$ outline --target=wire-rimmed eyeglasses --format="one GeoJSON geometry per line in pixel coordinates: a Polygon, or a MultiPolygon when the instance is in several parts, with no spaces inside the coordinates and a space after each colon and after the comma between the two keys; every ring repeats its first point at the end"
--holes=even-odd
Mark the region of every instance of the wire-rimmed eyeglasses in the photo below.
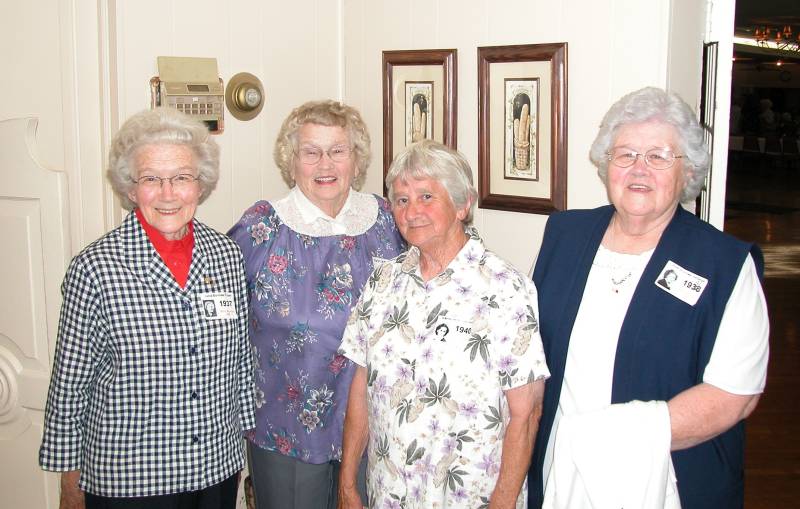
{"type": "Polygon", "coordinates": [[[330,159],[335,162],[344,162],[349,160],[352,150],[348,145],[337,145],[325,150],[316,146],[305,146],[298,149],[297,154],[300,160],[303,164],[310,165],[317,164],[322,158],[323,153],[327,154],[330,159]]]}
{"type": "Polygon", "coordinates": [[[161,188],[164,182],[168,181],[171,185],[173,189],[178,189],[186,187],[199,179],[199,177],[186,173],[182,173],[169,177],[160,177],[152,175],[146,175],[142,176],[137,179],[131,179],[132,181],[140,186],[151,189],[161,188]]]}
{"type": "Polygon", "coordinates": [[[634,150],[626,148],[616,148],[607,153],[607,159],[617,166],[623,168],[627,168],[635,164],[637,158],[641,156],[645,164],[649,167],[656,170],[664,170],[672,167],[676,159],[685,157],[681,155],[675,155],[671,150],[658,148],[654,148],[649,150],[644,153],[640,153],[634,150]]]}

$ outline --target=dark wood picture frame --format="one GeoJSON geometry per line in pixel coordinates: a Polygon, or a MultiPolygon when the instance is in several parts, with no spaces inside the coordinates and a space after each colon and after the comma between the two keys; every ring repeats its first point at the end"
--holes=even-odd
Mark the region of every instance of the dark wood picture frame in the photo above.
{"type": "Polygon", "coordinates": [[[566,209],[567,183],[567,43],[548,43],[542,44],[484,47],[478,47],[478,96],[479,100],[478,153],[479,207],[483,208],[530,213],[547,214],[566,209]],[[504,177],[505,167],[497,162],[503,160],[507,144],[496,132],[504,133],[511,127],[505,125],[505,111],[497,111],[497,105],[506,103],[505,90],[489,89],[494,79],[502,81],[509,78],[532,80],[537,78],[550,99],[549,103],[540,105],[542,110],[536,113],[535,133],[543,153],[550,156],[541,158],[536,162],[540,183],[504,177]],[[492,66],[505,63],[520,64],[515,66],[496,66],[495,76],[492,76],[492,66]],[[550,74],[540,72],[542,63],[549,63],[550,74]],[[542,111],[549,112],[549,119],[542,115],[542,111]],[[491,103],[496,105],[495,112],[490,109],[491,103]],[[495,189],[491,188],[494,180],[495,189]]]}
{"type": "MultiPolygon", "coordinates": [[[[430,71],[432,66],[441,68],[442,91],[434,90],[434,101],[441,100],[441,118],[432,111],[433,116],[434,138],[455,150],[457,142],[456,128],[457,124],[456,106],[457,102],[457,49],[434,49],[432,50],[401,50],[383,51],[383,170],[384,180],[394,156],[404,147],[395,146],[396,133],[394,127],[397,118],[406,118],[404,101],[394,100],[394,90],[396,86],[394,79],[400,66],[406,67],[411,75],[417,69],[421,73],[430,71]],[[441,140],[434,134],[441,125],[441,140]]],[[[407,81],[427,81],[423,75],[407,81]]]]}

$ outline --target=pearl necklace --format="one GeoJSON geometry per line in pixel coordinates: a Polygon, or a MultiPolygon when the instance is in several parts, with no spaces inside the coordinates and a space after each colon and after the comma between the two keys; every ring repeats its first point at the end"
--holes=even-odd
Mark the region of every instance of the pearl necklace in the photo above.
{"type": "Polygon", "coordinates": [[[615,293],[619,293],[619,288],[632,276],[632,271],[628,271],[623,277],[619,279],[615,279],[613,273],[614,268],[612,268],[612,274],[610,278],[612,283],[612,291],[615,293]]]}
{"type": "Polygon", "coordinates": [[[609,231],[609,246],[608,250],[612,261],[610,268],[610,278],[612,285],[612,291],[616,294],[618,294],[622,286],[632,275],[633,270],[629,270],[621,277],[615,277],[615,275],[620,273],[619,268],[625,270],[625,268],[614,264],[613,262],[619,255],[614,249],[614,235],[615,217],[612,219],[609,231]]]}

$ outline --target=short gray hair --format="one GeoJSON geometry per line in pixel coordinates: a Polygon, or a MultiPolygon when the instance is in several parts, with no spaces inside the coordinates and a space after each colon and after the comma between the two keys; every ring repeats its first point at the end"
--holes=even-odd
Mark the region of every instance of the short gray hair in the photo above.
{"type": "Polygon", "coordinates": [[[609,159],[607,155],[616,139],[619,129],[628,124],[656,121],[669,125],[674,128],[678,144],[677,148],[683,156],[683,174],[685,185],[680,197],[681,202],[692,201],[698,196],[703,187],[710,164],[710,158],[703,131],[690,106],[675,93],[652,87],[647,87],[625,95],[613,104],[604,117],[597,135],[590,149],[590,159],[598,169],[598,174],[603,182],[607,184],[609,159]]]}
{"type": "Polygon", "coordinates": [[[161,107],[151,110],[144,110],[132,116],[122,125],[111,143],[108,162],[107,175],[113,189],[121,201],[124,208],[131,210],[136,206],[127,196],[135,184],[133,179],[139,177],[133,173],[138,170],[133,167],[135,153],[141,146],[171,144],[186,146],[192,151],[197,168],[201,192],[199,202],[203,202],[216,186],[219,178],[219,147],[203,123],[172,108],[161,107]]]}
{"type": "Polygon", "coordinates": [[[370,138],[367,127],[360,114],[354,107],[332,100],[308,101],[294,109],[283,122],[275,143],[273,157],[285,182],[290,188],[296,186],[292,173],[292,162],[298,147],[298,132],[303,125],[310,124],[316,124],[331,127],[340,127],[346,132],[353,149],[352,155],[358,172],[351,185],[359,191],[365,180],[371,156],[370,147],[370,138]]]}
{"type": "Polygon", "coordinates": [[[447,191],[451,200],[458,210],[470,205],[463,222],[466,226],[471,224],[477,200],[478,193],[473,184],[471,167],[465,158],[461,153],[433,140],[426,139],[411,145],[396,156],[390,167],[385,180],[390,202],[395,205],[393,184],[398,179],[404,180],[410,178],[430,178],[439,182],[447,191]]]}

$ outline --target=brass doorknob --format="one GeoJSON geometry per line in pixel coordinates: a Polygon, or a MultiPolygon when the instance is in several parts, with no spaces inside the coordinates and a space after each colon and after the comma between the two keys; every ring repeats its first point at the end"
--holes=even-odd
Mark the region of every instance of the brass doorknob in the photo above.
{"type": "Polygon", "coordinates": [[[264,95],[263,86],[260,80],[255,76],[249,73],[242,72],[235,75],[229,80],[225,93],[225,102],[230,113],[237,119],[246,121],[255,118],[260,112],[264,103],[264,95]]]}

